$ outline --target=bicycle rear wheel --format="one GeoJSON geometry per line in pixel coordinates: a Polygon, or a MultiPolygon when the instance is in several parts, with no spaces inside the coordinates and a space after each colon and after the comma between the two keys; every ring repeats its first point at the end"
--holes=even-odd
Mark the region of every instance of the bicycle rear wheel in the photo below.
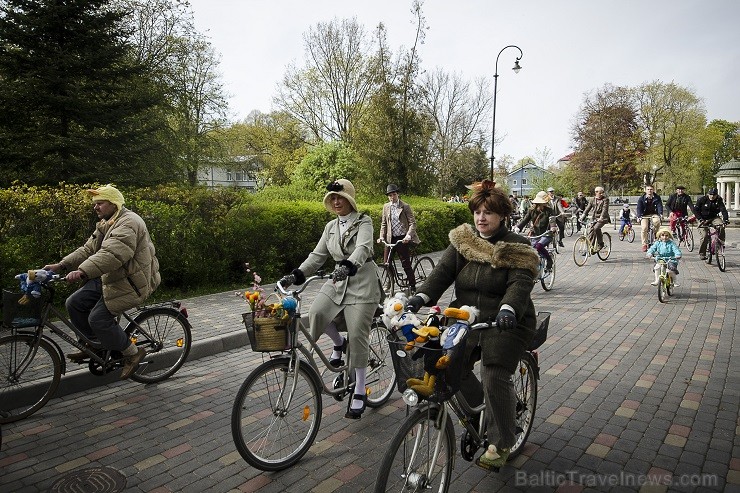
{"type": "Polygon", "coordinates": [[[575,241],[573,249],[573,258],[576,265],[580,267],[585,264],[589,254],[588,249],[588,244],[587,240],[583,235],[575,241]]]}
{"type": "Polygon", "coordinates": [[[15,422],[31,415],[43,407],[53,395],[60,383],[62,363],[59,352],[51,343],[43,339],[39,341],[38,347],[34,352],[36,337],[28,333],[0,337],[0,424],[15,422]]]}
{"type": "Polygon", "coordinates": [[[537,406],[537,398],[538,390],[537,386],[538,370],[537,362],[529,351],[521,359],[517,370],[513,376],[514,387],[516,396],[516,440],[511,449],[509,458],[512,459],[520,454],[525,444],[532,429],[535,414],[537,406]]]}
{"type": "Polygon", "coordinates": [[[412,412],[395,434],[380,466],[375,486],[374,493],[395,492],[420,492],[425,491],[441,493],[449,489],[454,462],[455,446],[454,442],[455,432],[451,418],[448,414],[443,423],[439,422],[441,409],[435,406],[425,406],[412,412]],[[435,457],[436,448],[438,452],[435,457]]]}
{"type": "Polygon", "coordinates": [[[130,378],[135,381],[141,383],[153,383],[165,380],[177,372],[187,359],[192,344],[191,326],[187,319],[179,312],[173,308],[161,307],[146,309],[137,315],[132,323],[127,326],[126,333],[137,346],[146,348],[147,354],[139,368],[130,378]]]}
{"type": "Polygon", "coordinates": [[[416,261],[413,267],[413,270],[417,285],[425,281],[434,268],[434,263],[431,258],[427,256],[423,256],[416,261]]]}
{"type": "Polygon", "coordinates": [[[366,378],[367,406],[371,408],[376,408],[385,404],[392,394],[396,383],[396,376],[394,367],[392,362],[391,349],[387,340],[388,330],[379,318],[375,318],[370,329],[369,342],[369,357],[366,378]]]}
{"type": "Polygon", "coordinates": [[[602,236],[603,244],[603,248],[597,252],[597,256],[603,261],[607,260],[609,258],[611,251],[611,238],[609,234],[603,231],[602,236]]]}
{"type": "Polygon", "coordinates": [[[284,358],[266,361],[249,374],[237,393],[232,410],[231,419],[232,436],[237,449],[247,463],[263,471],[278,471],[291,466],[300,460],[313,444],[320,427],[322,412],[321,390],[311,374],[307,363],[301,363],[297,374],[289,366],[289,359],[284,358]]]}
{"type": "Polygon", "coordinates": [[[725,272],[726,270],[726,263],[725,258],[724,243],[720,240],[717,241],[715,257],[716,256],[717,265],[720,271],[725,272]]]}

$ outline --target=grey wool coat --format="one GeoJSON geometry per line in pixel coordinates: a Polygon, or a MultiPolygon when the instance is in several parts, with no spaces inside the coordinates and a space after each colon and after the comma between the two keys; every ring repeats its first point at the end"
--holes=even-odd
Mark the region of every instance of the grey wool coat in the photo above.
{"type": "MultiPolygon", "coordinates": [[[[519,359],[530,343],[534,335],[536,324],[536,311],[530,296],[539,267],[539,257],[528,240],[502,227],[494,236],[488,239],[482,239],[470,224],[462,224],[449,233],[450,244],[430,275],[417,291],[430,297],[430,304],[434,304],[451,284],[455,282],[453,306],[472,305],[480,310],[478,321],[494,319],[504,304],[511,306],[516,313],[517,327],[512,331],[486,330],[480,332],[481,356],[483,365],[492,365],[504,367],[511,372],[515,371],[519,359]]],[[[478,337],[468,337],[468,348],[471,352],[478,341],[478,337]]]]}
{"type": "Polygon", "coordinates": [[[140,216],[122,206],[121,211],[112,224],[104,220],[99,221],[94,232],[85,244],[62,259],[61,266],[68,271],[78,269],[83,271],[88,278],[93,279],[100,277],[102,282],[103,299],[107,309],[115,315],[142,304],[160,284],[159,264],[155,254],[155,249],[144,221],[140,216]]]}

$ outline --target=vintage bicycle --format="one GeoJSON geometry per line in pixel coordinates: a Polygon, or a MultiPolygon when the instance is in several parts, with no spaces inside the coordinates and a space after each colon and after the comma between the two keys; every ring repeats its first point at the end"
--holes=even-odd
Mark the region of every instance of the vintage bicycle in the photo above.
{"type": "Polygon", "coordinates": [[[679,247],[684,244],[689,251],[693,251],[694,247],[694,239],[693,234],[690,223],[692,221],[681,215],[677,220],[675,226],[675,232],[676,238],[678,242],[679,247]]]}
{"type": "MultiPolygon", "coordinates": [[[[323,410],[322,393],[340,401],[354,393],[354,373],[348,365],[333,367],[301,319],[301,294],[313,281],[330,278],[319,271],[294,290],[287,290],[278,282],[275,288],[281,297],[279,317],[255,317],[254,311],[243,315],[252,350],[268,354],[263,362],[249,373],[236,394],[231,415],[232,438],[238,451],[247,463],[263,471],[278,471],[292,466],[302,458],[312,445],[320,428],[323,410]],[[325,382],[314,355],[318,355],[325,372],[336,375],[331,384],[325,382]],[[308,347],[299,340],[299,335],[307,341],[308,347]]],[[[396,379],[387,339],[389,331],[382,322],[380,305],[370,328],[369,358],[365,393],[368,407],[377,408],[386,403],[392,394],[396,379]]],[[[350,349],[348,344],[347,361],[350,349]]]]}
{"type": "Polygon", "coordinates": [[[545,257],[538,253],[540,260],[538,275],[534,282],[540,282],[542,287],[545,291],[549,291],[553,289],[555,281],[556,269],[556,258],[558,253],[557,242],[552,238],[555,234],[551,231],[549,231],[537,236],[528,236],[527,238],[533,243],[537,240],[545,236],[549,236],[553,239],[546,247],[549,254],[552,260],[552,265],[550,269],[547,268],[547,262],[545,257]]]}
{"type": "Polygon", "coordinates": [[[602,229],[603,247],[598,251],[595,245],[591,243],[588,234],[590,227],[590,221],[584,221],[583,226],[582,233],[580,237],[576,239],[573,248],[573,257],[574,261],[577,266],[583,266],[591,255],[597,255],[600,260],[605,261],[609,258],[611,251],[611,238],[609,234],[602,229]]]}
{"type": "Polygon", "coordinates": [[[385,292],[386,296],[391,296],[400,290],[408,296],[412,295],[410,289],[412,285],[417,286],[424,281],[434,268],[434,263],[430,256],[417,257],[414,248],[410,249],[410,259],[415,279],[415,283],[411,283],[400,264],[400,261],[395,259],[397,246],[403,243],[401,240],[395,243],[388,243],[381,239],[380,243],[389,249],[388,254],[387,261],[378,263],[378,265],[381,269],[380,276],[382,285],[385,292]]]}
{"type": "Polygon", "coordinates": [[[711,264],[713,259],[714,258],[720,271],[725,272],[726,270],[725,247],[725,243],[721,238],[721,234],[725,226],[724,224],[715,224],[704,222],[697,227],[706,230],[705,235],[709,235],[710,239],[707,246],[706,259],[706,264],[711,264]]]}
{"type": "MultiPolygon", "coordinates": [[[[100,377],[124,366],[121,352],[103,349],[98,342],[89,339],[73,326],[62,311],[55,306],[55,291],[54,284],[64,280],[63,276],[50,273],[46,279],[38,283],[40,290],[37,296],[3,290],[3,327],[9,334],[0,336],[0,423],[9,423],[28,417],[43,407],[54,394],[67,367],[63,351],[58,343],[44,331],[47,330],[85,354],[85,358],[75,361],[81,365],[87,365],[90,372],[100,377]],[[73,337],[64,328],[72,332],[73,337]]],[[[147,355],[130,379],[142,383],[153,383],[163,381],[176,373],[187,359],[192,343],[191,329],[186,308],[178,301],[166,301],[124,312],[118,319],[126,323],[124,330],[133,343],[146,349],[147,355]]]]}
{"type": "MultiPolygon", "coordinates": [[[[449,490],[456,454],[453,418],[463,426],[464,430],[460,440],[460,452],[464,460],[470,462],[489,445],[486,435],[485,403],[473,408],[459,390],[459,383],[465,361],[465,340],[460,342],[447,354],[450,358],[449,365],[435,381],[435,391],[427,398],[421,396],[402,381],[401,374],[408,374],[414,361],[412,354],[401,356],[405,351],[395,339],[389,339],[389,343],[400,348],[392,353],[398,376],[398,388],[403,394],[403,399],[411,411],[394,435],[381,463],[374,488],[375,493],[432,491],[441,493],[449,490]]],[[[540,373],[537,350],[546,340],[550,314],[542,311],[538,314],[537,335],[527,351],[522,355],[517,370],[512,377],[516,398],[516,441],[511,449],[509,460],[513,459],[521,453],[531,431],[537,406],[537,383],[540,373]]],[[[465,337],[470,337],[471,331],[484,330],[499,330],[494,321],[472,324],[465,337]]],[[[432,351],[421,346],[412,351],[432,351]]],[[[418,376],[423,369],[416,369],[418,376]]]]}
{"type": "Polygon", "coordinates": [[[574,232],[578,231],[579,218],[582,211],[576,208],[570,210],[566,212],[566,220],[564,226],[564,234],[569,237],[573,236],[574,232]]]}

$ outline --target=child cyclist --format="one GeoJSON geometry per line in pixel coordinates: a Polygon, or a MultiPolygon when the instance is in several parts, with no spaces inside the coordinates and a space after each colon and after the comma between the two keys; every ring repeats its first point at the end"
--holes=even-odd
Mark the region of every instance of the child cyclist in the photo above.
{"type": "Polygon", "coordinates": [[[625,226],[629,224],[631,227],[631,212],[629,204],[625,203],[623,207],[622,211],[620,215],[620,225],[618,233],[620,239],[622,239],[624,235],[624,230],[625,226]]]}
{"type": "MultiPolygon", "coordinates": [[[[661,227],[657,233],[657,241],[651,245],[646,254],[647,258],[653,257],[665,259],[667,266],[667,273],[671,278],[675,286],[678,286],[677,282],[678,270],[678,262],[682,255],[681,251],[678,246],[673,240],[673,236],[670,230],[666,227],[661,227]]],[[[659,284],[660,266],[656,261],[654,268],[654,272],[655,276],[654,281],[650,284],[655,286],[659,284]]]]}

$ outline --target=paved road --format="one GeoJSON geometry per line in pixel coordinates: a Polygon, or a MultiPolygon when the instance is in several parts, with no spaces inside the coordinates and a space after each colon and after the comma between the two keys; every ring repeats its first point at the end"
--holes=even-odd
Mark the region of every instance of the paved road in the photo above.
{"type": "MultiPolygon", "coordinates": [[[[451,492],[532,491],[740,491],[740,377],[731,357],[738,358],[737,313],[740,272],[740,229],[728,229],[727,273],[699,261],[697,253],[686,253],[676,295],[665,304],[658,303],[649,261],[643,259],[638,244],[615,241],[612,255],[606,263],[592,257],[584,267],[576,268],[571,257],[573,238],[566,238],[566,250],[558,256],[556,288],[548,294],[536,285],[532,293],[538,310],[552,312],[550,337],[540,354],[542,376],[535,426],[522,456],[497,474],[489,474],[458,458],[451,492]]],[[[3,427],[3,447],[0,453],[0,492],[70,491],[72,477],[93,468],[110,467],[124,475],[126,492],[370,492],[388,440],[404,416],[405,408],[397,394],[384,409],[368,410],[360,422],[343,419],[344,405],[326,397],[321,432],[308,454],[290,470],[266,474],[247,465],[236,452],[230,436],[230,408],[239,385],[262,356],[248,350],[240,316],[244,306],[231,292],[186,300],[196,340],[192,357],[175,377],[152,386],[89,377],[85,371],[74,371],[65,376],[62,392],[33,417],[3,427]]]]}

